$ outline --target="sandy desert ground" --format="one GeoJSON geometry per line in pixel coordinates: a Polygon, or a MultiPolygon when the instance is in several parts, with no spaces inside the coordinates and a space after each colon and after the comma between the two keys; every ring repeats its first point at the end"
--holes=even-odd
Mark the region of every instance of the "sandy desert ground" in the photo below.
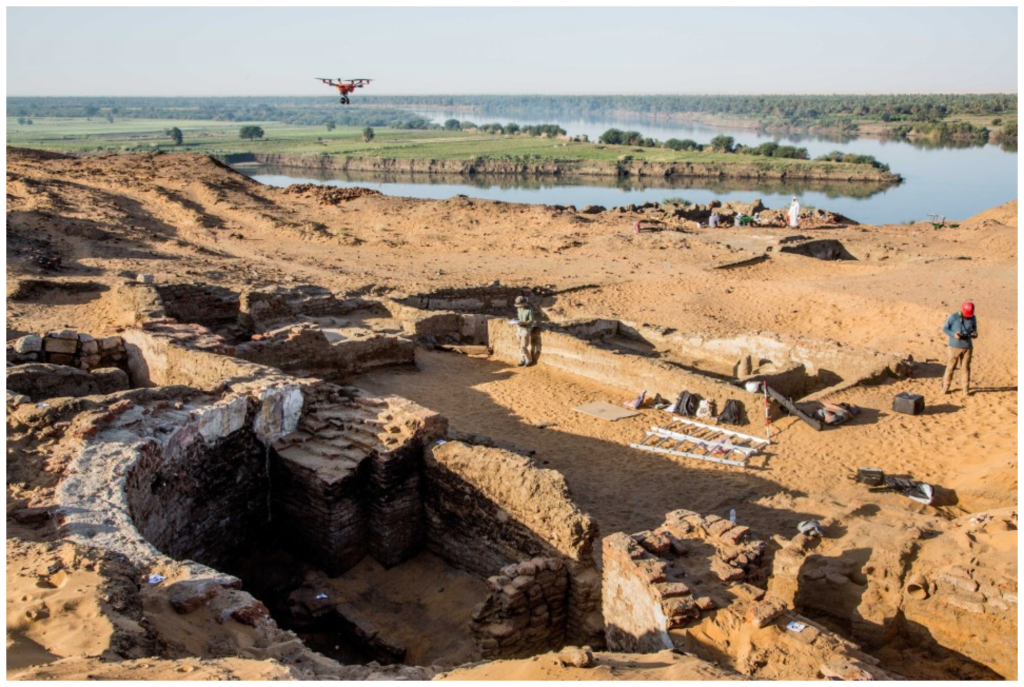
{"type": "MultiPolygon", "coordinates": [[[[128,326],[113,296],[117,284],[144,272],[162,282],[197,281],[238,290],[253,286],[314,284],[342,293],[380,297],[491,284],[550,287],[562,293],[546,315],[552,319],[611,318],[722,337],[759,331],[837,341],[849,346],[914,357],[913,377],[844,390],[829,400],[855,403],[866,412],[840,429],[817,433],[791,416],[774,422],[776,447],[765,469],[747,470],[654,457],[628,449],[651,415],[606,424],[571,410],[584,401],[627,401],[626,393],[540,367],[521,368],[426,350],[416,357],[421,374],[382,368],[357,380],[369,391],[400,394],[442,413],[461,431],[486,433],[535,451],[538,462],[564,473],[575,501],[598,522],[603,535],[656,527],[668,510],[683,508],[726,516],[730,508],[762,538],[794,535],[796,522],[812,517],[832,523],[855,502],[933,516],[942,524],[982,511],[1017,508],[1017,201],[965,219],[956,229],[919,224],[799,229],[799,234],[838,240],[857,260],[827,261],[782,252],[753,265],[722,270],[714,267],[758,255],[790,229],[744,228],[632,231],[636,213],[579,214],[546,206],[516,205],[458,197],[439,202],[367,194],[324,204],[313,194],[261,186],[206,157],[182,155],[128,155],[81,159],[9,149],[7,189],[7,339],[68,327],[100,336],[128,326]],[[974,361],[974,394],[963,394],[958,377],[947,397],[940,390],[946,345],[940,329],[946,316],[969,298],[976,302],[980,333],[974,361]],[[956,494],[951,505],[931,509],[894,494],[871,494],[849,477],[865,465],[912,476],[956,494]],[[891,412],[892,395],[903,390],[924,395],[929,411],[918,417],[891,412]],[[55,272],[40,269],[32,256],[59,253],[64,268],[55,272]],[[87,289],[26,287],[34,279],[66,286],[89,282],[87,289]]],[[[288,679],[288,669],[267,658],[160,658],[157,646],[112,661],[119,604],[141,604],[167,643],[185,645],[192,627],[160,618],[166,608],[124,590],[115,562],[91,560],[62,540],[56,530],[12,520],[13,510],[50,505],[62,468],[57,437],[13,436],[8,432],[8,677],[44,679],[288,679]],[[33,571],[53,557],[65,562],[63,577],[43,588],[33,571]]],[[[689,679],[714,676],[677,658],[634,660],[603,653],[586,678],[689,679]]],[[[584,672],[545,656],[535,661],[491,664],[448,676],[478,679],[579,679],[584,672]]],[[[990,565],[1016,565],[1016,530],[988,540],[990,565]]],[[[910,677],[922,659],[911,649],[894,649],[882,662],[910,677]]],[[[871,539],[869,528],[847,534],[871,539]]]]}

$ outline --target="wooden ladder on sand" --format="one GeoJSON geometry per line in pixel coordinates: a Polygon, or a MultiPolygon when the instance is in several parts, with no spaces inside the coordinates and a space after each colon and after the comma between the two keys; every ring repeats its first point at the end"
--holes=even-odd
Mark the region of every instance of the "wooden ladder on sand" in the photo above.
{"type": "Polygon", "coordinates": [[[770,442],[764,438],[760,438],[682,418],[676,418],[665,427],[651,427],[644,440],[638,443],[630,443],[631,447],[647,451],[702,460],[741,467],[747,467],[747,461],[751,456],[759,454],[770,442]]]}

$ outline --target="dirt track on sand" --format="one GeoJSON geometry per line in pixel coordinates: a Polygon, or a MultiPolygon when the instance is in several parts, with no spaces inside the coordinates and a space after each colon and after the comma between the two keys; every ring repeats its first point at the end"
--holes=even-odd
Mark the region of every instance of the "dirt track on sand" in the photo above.
{"type": "MultiPolygon", "coordinates": [[[[624,446],[648,418],[602,425],[570,411],[581,400],[625,401],[611,391],[532,368],[524,371],[438,353],[421,356],[421,365],[441,374],[406,379],[385,372],[365,379],[371,389],[401,392],[444,413],[462,430],[498,435],[494,422],[504,423],[500,438],[533,449],[565,474],[576,499],[599,520],[603,533],[655,525],[670,507],[721,511],[732,505],[766,535],[807,512],[827,517],[827,500],[855,496],[911,506],[898,495],[865,495],[846,478],[859,465],[907,473],[957,491],[957,514],[1017,504],[1017,251],[1016,201],[978,216],[955,229],[936,230],[929,224],[801,230],[807,236],[840,240],[857,261],[827,262],[785,253],[748,267],[717,271],[710,267],[756,255],[786,230],[765,228],[631,233],[636,214],[581,215],[545,207],[456,198],[430,201],[368,195],[325,206],[312,198],[260,185],[207,158],[182,155],[124,156],[81,159],[8,150],[8,338],[67,326],[99,336],[125,325],[111,294],[114,285],[139,272],[154,273],[158,282],[196,281],[237,289],[257,285],[310,283],[349,293],[396,295],[494,283],[519,286],[586,287],[559,297],[551,314],[560,318],[608,317],[725,337],[758,330],[842,341],[846,345],[913,355],[921,374],[902,382],[850,389],[833,400],[853,402],[869,410],[852,425],[819,434],[790,418],[776,424],[781,445],[768,470],[737,475],[733,470],[638,457],[624,446]],[[974,396],[939,394],[946,344],[939,331],[945,317],[969,297],[977,304],[980,334],[975,355],[974,396]],[[931,410],[923,417],[898,416],[888,408],[899,390],[924,394],[931,410]],[[474,393],[454,399],[439,385],[445,374],[461,374],[474,393]],[[598,447],[590,457],[559,450],[558,437],[570,435],[598,447]],[[46,273],[31,258],[43,250],[60,254],[65,269],[46,273]],[[53,291],[23,288],[25,280],[44,280],[65,286],[53,291]],[[525,425],[546,420],[559,424],[543,430],[525,425]],[[804,511],[792,511],[797,497],[804,511]]],[[[38,677],[75,677],[99,670],[85,658],[103,655],[95,646],[63,646],[60,634],[44,639],[31,619],[8,640],[9,674],[36,664],[38,677]]],[[[8,506],[45,505],[55,475],[39,468],[8,487],[8,506]]],[[[53,538],[48,530],[8,528],[8,599],[16,592],[9,580],[34,555],[28,542],[53,538]]],[[[209,666],[204,676],[277,677],[267,662],[224,661],[209,666]]],[[[83,573],[82,602],[61,612],[69,620],[90,617],[90,601],[105,593],[83,573]]],[[[108,665],[96,675],[133,677],[143,674],[136,660],[119,673],[108,665]]],[[[159,677],[193,679],[197,674],[165,666],[159,677]]],[[[115,630],[100,627],[90,631],[109,638],[115,630]]]]}

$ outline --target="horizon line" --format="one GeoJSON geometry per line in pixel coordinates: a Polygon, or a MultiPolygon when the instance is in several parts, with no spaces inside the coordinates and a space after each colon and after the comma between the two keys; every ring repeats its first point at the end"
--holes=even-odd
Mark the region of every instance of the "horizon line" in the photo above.
{"type": "MultiPolygon", "coordinates": [[[[713,96],[736,97],[761,96],[889,96],[912,95],[1020,95],[1016,89],[1003,91],[905,91],[883,92],[782,92],[761,91],[757,92],[634,92],[602,93],[598,92],[584,93],[412,93],[386,94],[360,94],[360,98],[440,97],[557,97],[561,96],[578,97],[653,96],[713,96]]],[[[74,94],[52,95],[28,94],[7,94],[6,98],[181,98],[185,97],[202,98],[216,98],[303,97],[312,97],[335,98],[334,94],[236,94],[232,95],[190,94],[157,95],[153,94],[102,94],[96,95],[74,94]]]]}

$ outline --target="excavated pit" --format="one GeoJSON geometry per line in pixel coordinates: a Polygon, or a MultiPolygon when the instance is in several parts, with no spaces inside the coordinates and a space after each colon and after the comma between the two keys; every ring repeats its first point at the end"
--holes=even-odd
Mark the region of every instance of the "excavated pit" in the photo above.
{"type": "MultiPolygon", "coordinates": [[[[445,418],[398,397],[375,397],[353,388],[317,382],[308,387],[273,383],[259,394],[262,405],[254,409],[247,395],[219,401],[157,404],[155,412],[128,411],[118,418],[147,436],[125,476],[126,512],[144,542],[177,561],[191,561],[238,578],[280,627],[297,632],[313,650],[346,664],[366,663],[452,666],[487,658],[524,657],[561,647],[568,638],[593,643],[599,634],[599,581],[589,554],[597,531],[569,500],[562,478],[513,453],[449,440],[445,418]]],[[[157,337],[137,334],[132,337],[133,366],[168,384],[180,375],[195,375],[188,365],[213,362],[220,356],[178,350],[182,357],[172,362],[157,337]]],[[[190,612],[190,602],[182,601],[179,612],[190,612]]]]}
{"type": "MultiPolygon", "coordinates": [[[[495,427],[449,428],[446,419],[403,396],[447,412],[448,404],[410,390],[387,388],[396,379],[422,379],[440,358],[462,361],[445,384],[448,397],[473,389],[475,376],[489,377],[519,356],[513,328],[507,321],[509,304],[522,290],[472,290],[371,302],[305,289],[231,296],[212,288],[203,292],[223,305],[221,313],[203,320],[166,302],[198,295],[132,283],[129,303],[145,326],[122,335],[132,382],[142,387],[182,384],[224,396],[213,404],[166,408],[148,416],[137,458],[126,472],[125,497],[131,522],[145,542],[178,561],[191,561],[236,576],[280,627],[297,632],[314,650],[344,663],[451,665],[482,659],[527,657],[568,644],[602,645],[601,576],[596,566],[596,524],[569,499],[566,478],[540,466],[553,463],[572,482],[610,467],[605,476],[630,493],[629,476],[618,471],[624,444],[539,428],[545,423],[497,408],[495,427]],[[424,350],[448,344],[491,355],[491,362],[424,350]],[[282,376],[276,370],[334,381],[363,381],[377,395],[321,381],[282,376]],[[554,439],[537,455],[529,433],[539,431],[554,439]],[[235,335],[234,345],[209,330],[210,325],[235,335]]],[[[545,325],[535,343],[537,372],[556,378],[557,386],[633,391],[640,386],[669,398],[684,389],[721,402],[744,393],[736,383],[754,375],[798,398],[879,376],[892,357],[760,334],[726,340],[686,335],[662,328],[597,319],[545,325]]],[[[616,532],[650,528],[649,513],[671,510],[682,492],[700,512],[720,511],[725,503],[705,498],[721,492],[727,500],[757,476],[697,472],[672,460],[659,460],[667,475],[665,496],[644,484],[642,505],[624,496],[612,505],[600,493],[582,495],[582,504],[616,532]]],[[[764,521],[783,531],[798,514],[765,513],[764,521]]],[[[547,300],[551,295],[534,290],[529,297],[547,300]]]]}
{"type": "MultiPolygon", "coordinates": [[[[834,239],[819,239],[796,243],[789,241],[789,245],[780,246],[780,252],[794,254],[826,261],[845,261],[858,260],[855,256],[851,254],[842,242],[834,239]]],[[[789,237],[795,241],[805,237],[789,237]]],[[[787,240],[783,238],[782,243],[787,244],[787,240]]]]}

